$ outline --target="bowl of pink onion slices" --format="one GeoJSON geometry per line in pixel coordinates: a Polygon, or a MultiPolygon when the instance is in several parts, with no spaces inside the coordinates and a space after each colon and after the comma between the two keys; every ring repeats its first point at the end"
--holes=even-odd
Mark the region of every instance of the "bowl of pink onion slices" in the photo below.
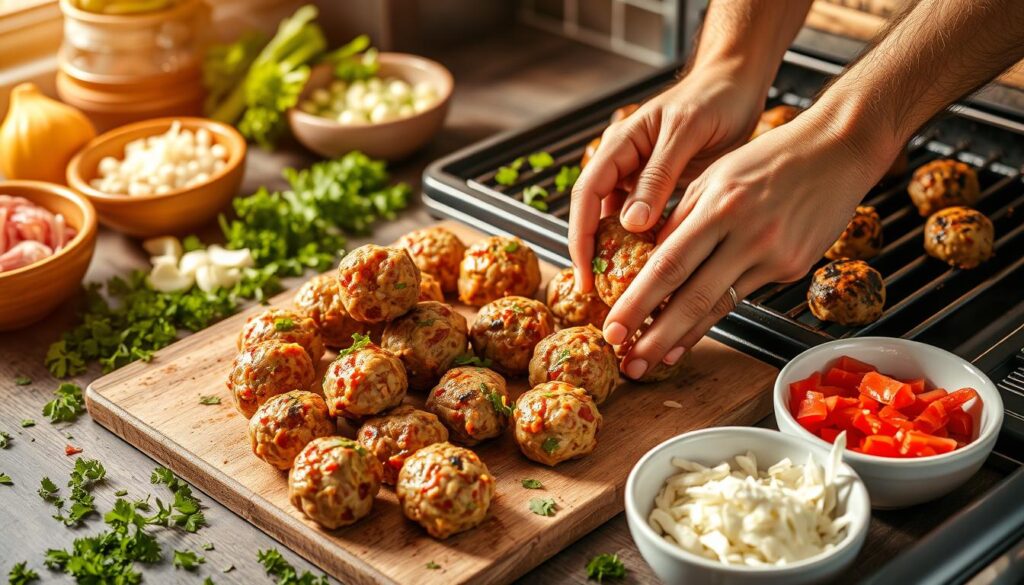
{"type": "Polygon", "coordinates": [[[0,331],[17,329],[36,322],[79,291],[81,283],[93,255],[97,229],[95,212],[91,204],[83,197],[63,186],[37,181],[0,181],[0,331]]]}

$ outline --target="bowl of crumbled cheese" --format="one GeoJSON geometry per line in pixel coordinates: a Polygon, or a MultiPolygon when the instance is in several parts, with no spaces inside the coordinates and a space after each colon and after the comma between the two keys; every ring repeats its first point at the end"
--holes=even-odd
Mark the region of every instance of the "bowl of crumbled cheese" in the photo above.
{"type": "Polygon", "coordinates": [[[743,427],[721,427],[685,433],[669,440],[649,451],[631,470],[625,489],[625,508],[630,532],[645,560],[664,583],[767,584],[792,585],[829,582],[854,561],[864,543],[870,519],[870,503],[867,490],[854,470],[841,461],[844,445],[839,438],[831,450],[811,441],[767,429],[743,427]]]}

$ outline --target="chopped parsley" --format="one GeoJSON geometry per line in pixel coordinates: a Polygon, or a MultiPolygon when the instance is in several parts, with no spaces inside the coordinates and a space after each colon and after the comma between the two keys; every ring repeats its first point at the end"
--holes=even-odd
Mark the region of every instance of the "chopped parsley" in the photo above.
{"type": "Polygon", "coordinates": [[[176,476],[169,469],[162,467],[156,467],[151,476],[151,484],[164,484],[175,495],[171,508],[177,514],[171,515],[168,509],[168,519],[188,532],[194,533],[207,524],[198,499],[193,496],[191,487],[176,476]]]}
{"type": "Polygon", "coordinates": [[[520,248],[518,241],[512,240],[505,245],[504,250],[507,253],[515,253],[520,248]]]}
{"type": "Polygon", "coordinates": [[[16,385],[21,386],[29,385],[33,382],[28,376],[22,375],[17,375],[14,380],[16,385]]]}
{"type": "Polygon", "coordinates": [[[128,491],[125,489],[120,489],[122,490],[118,490],[113,494],[117,497],[122,497],[127,495],[128,491]]]}
{"type": "Polygon", "coordinates": [[[539,185],[532,185],[525,188],[522,194],[524,203],[532,207],[541,211],[548,211],[548,206],[547,201],[548,193],[546,189],[539,185]]]}
{"type": "Polygon", "coordinates": [[[552,155],[545,151],[539,151],[531,154],[527,157],[529,165],[534,172],[538,172],[553,165],[554,161],[552,155]]]}
{"type": "Polygon", "coordinates": [[[405,289],[408,286],[407,283],[402,282],[399,282],[395,283],[393,288],[397,290],[405,289]]]}
{"type": "Polygon", "coordinates": [[[495,411],[499,414],[509,416],[512,414],[513,410],[508,404],[508,397],[490,389],[486,383],[480,382],[480,388],[482,393],[491,403],[495,411]]]}
{"type": "Polygon", "coordinates": [[[559,367],[566,363],[571,357],[571,353],[567,347],[560,349],[555,361],[553,362],[552,367],[559,367]]]}
{"type": "Polygon", "coordinates": [[[509,186],[513,185],[518,179],[520,169],[527,160],[523,157],[519,157],[513,161],[508,165],[499,168],[495,175],[495,180],[499,185],[509,186]]]}
{"type": "Polygon", "coordinates": [[[521,482],[522,486],[527,489],[543,489],[543,486],[542,482],[536,479],[522,479],[521,482]]]}
{"type": "Polygon", "coordinates": [[[57,500],[58,498],[59,487],[48,477],[43,477],[41,481],[41,486],[37,493],[44,501],[53,502],[57,500]]]}
{"type": "Polygon", "coordinates": [[[26,585],[31,582],[39,580],[39,576],[37,572],[27,567],[26,561],[14,564],[8,574],[9,585],[26,585]]]}
{"type": "Polygon", "coordinates": [[[372,343],[369,336],[358,333],[354,333],[352,336],[353,342],[349,347],[339,352],[338,357],[346,356],[352,354],[365,348],[372,343]]]}
{"type": "Polygon", "coordinates": [[[293,319],[285,317],[275,319],[274,323],[274,327],[276,331],[281,332],[288,332],[294,330],[297,326],[293,319]]]}
{"type": "Polygon", "coordinates": [[[11,435],[5,432],[0,431],[0,449],[7,449],[13,439],[11,435]]]}
{"type": "Polygon", "coordinates": [[[232,564],[230,564],[226,566],[222,569],[223,574],[224,573],[228,573],[234,570],[235,568],[236,567],[232,564]]]}
{"type": "Polygon", "coordinates": [[[588,580],[597,580],[600,584],[605,578],[612,579],[623,579],[627,572],[625,566],[616,554],[603,553],[596,556],[589,561],[586,565],[586,569],[588,580]]]}
{"type": "Polygon", "coordinates": [[[471,365],[486,368],[491,366],[492,364],[491,360],[486,358],[482,359],[471,353],[468,353],[457,356],[452,363],[455,366],[464,366],[471,365]]]}
{"type": "Polygon", "coordinates": [[[441,568],[441,565],[433,561],[431,561],[425,564],[426,568],[430,570],[436,570],[441,568]]]}
{"type": "Polygon", "coordinates": [[[5,473],[0,473],[0,485],[10,486],[13,485],[13,480],[10,476],[5,473]]]}
{"type": "Polygon", "coordinates": [[[263,566],[268,576],[277,577],[277,585],[328,585],[329,581],[325,574],[317,578],[306,570],[300,576],[291,564],[275,549],[257,551],[257,559],[263,566]]]}
{"type": "Polygon", "coordinates": [[[32,419],[22,419],[20,423],[21,427],[23,428],[27,428],[35,426],[36,422],[32,419]]]}
{"type": "Polygon", "coordinates": [[[558,438],[553,436],[549,436],[542,444],[542,448],[546,453],[551,454],[556,450],[560,442],[558,438]]]}
{"type": "Polygon", "coordinates": [[[214,395],[200,395],[199,404],[204,405],[217,405],[221,404],[221,397],[214,395]]]}
{"type": "Polygon", "coordinates": [[[215,549],[215,545],[212,543],[206,543],[201,546],[201,548],[205,551],[211,551],[215,549]]]}
{"type": "Polygon", "coordinates": [[[85,409],[82,394],[82,389],[77,385],[69,383],[61,383],[54,392],[55,399],[45,404],[42,411],[43,415],[48,417],[52,423],[61,422],[73,422],[85,409]]]}
{"type": "Polygon", "coordinates": [[[575,166],[568,167],[563,165],[554,180],[555,188],[560,193],[572,188],[579,177],[581,172],[580,166],[575,166]]]}
{"type": "Polygon", "coordinates": [[[530,511],[537,515],[549,517],[554,516],[556,511],[556,504],[553,498],[532,498],[529,503],[529,507],[530,511]]]}
{"type": "Polygon", "coordinates": [[[599,257],[595,257],[592,262],[592,266],[594,274],[603,274],[607,269],[608,264],[606,260],[599,257]]]}
{"type": "Polygon", "coordinates": [[[102,482],[106,475],[106,470],[98,460],[90,460],[79,457],[76,460],[67,485],[71,490],[68,498],[72,504],[65,509],[66,501],[59,496],[59,489],[55,483],[47,477],[42,478],[40,488],[37,493],[44,500],[52,503],[57,510],[52,517],[70,527],[78,525],[82,520],[96,511],[92,490],[97,483],[102,482]]]}
{"type": "Polygon", "coordinates": [[[199,565],[205,563],[205,558],[192,551],[181,551],[175,550],[173,553],[173,557],[172,561],[173,565],[176,569],[183,569],[187,571],[193,571],[197,569],[199,565]]]}
{"type": "Polygon", "coordinates": [[[512,311],[517,314],[524,314],[525,312],[524,308],[521,305],[517,304],[512,304],[511,307],[512,311]]]}

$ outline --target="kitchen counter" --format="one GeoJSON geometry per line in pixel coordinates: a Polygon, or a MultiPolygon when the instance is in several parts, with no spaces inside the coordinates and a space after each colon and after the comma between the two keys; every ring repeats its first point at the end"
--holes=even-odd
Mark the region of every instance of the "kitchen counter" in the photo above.
{"type": "MultiPolygon", "coordinates": [[[[108,510],[115,500],[114,492],[125,488],[132,498],[150,494],[167,500],[166,488],[150,485],[149,475],[157,463],[83,415],[76,423],[49,424],[40,410],[58,384],[42,365],[47,346],[76,321],[70,304],[37,325],[22,331],[0,335],[0,395],[5,401],[0,413],[0,429],[14,436],[10,449],[0,450],[0,471],[13,477],[14,486],[0,486],[0,526],[7,528],[0,550],[0,575],[5,575],[16,562],[25,561],[47,581],[71,579],[46,570],[42,562],[46,549],[69,547],[73,539],[100,531],[101,517],[91,516],[84,527],[69,530],[51,518],[52,508],[36,494],[41,477],[47,476],[63,487],[74,459],[63,454],[67,443],[85,449],[81,456],[100,460],[107,467],[107,480],[95,490],[97,509],[108,510]],[[28,386],[16,386],[13,379],[22,374],[34,381],[28,386]],[[36,419],[35,427],[20,428],[21,419],[36,419]]],[[[433,55],[451,68],[458,83],[445,131],[417,157],[393,168],[393,176],[418,188],[423,166],[442,155],[503,130],[517,127],[647,74],[650,67],[542,32],[516,27],[505,34],[433,55]]],[[[156,530],[167,560],[154,567],[139,565],[147,583],[199,582],[208,575],[216,582],[270,583],[256,559],[256,550],[277,547],[298,569],[317,570],[209,497],[199,493],[210,526],[191,536],[179,530],[156,530]],[[189,549],[206,556],[206,563],[194,575],[174,570],[170,561],[173,549],[189,549]],[[204,543],[214,543],[214,551],[202,551],[204,543]],[[221,571],[231,564],[236,568],[227,574],[221,571]]],[[[852,581],[868,574],[1000,480],[1004,474],[987,466],[963,488],[935,503],[908,510],[874,514],[866,548],[848,578],[852,581]]],[[[621,514],[522,578],[523,583],[584,583],[586,560],[600,553],[618,553],[630,571],[626,583],[649,583],[655,580],[631,540],[621,514]]],[[[108,230],[102,230],[87,281],[99,281],[146,266],[146,257],[136,242],[108,230]]],[[[293,144],[283,144],[278,154],[251,149],[242,193],[252,192],[259,186],[281,187],[280,168],[306,165],[314,160],[293,144]]],[[[377,225],[371,238],[352,239],[352,247],[368,241],[389,242],[411,229],[432,221],[417,197],[397,220],[377,225]]],[[[97,366],[72,381],[84,387],[101,374],[97,366]]],[[[215,225],[202,234],[208,242],[219,235],[215,225]]],[[[293,279],[285,284],[293,287],[300,281],[293,279]]]]}

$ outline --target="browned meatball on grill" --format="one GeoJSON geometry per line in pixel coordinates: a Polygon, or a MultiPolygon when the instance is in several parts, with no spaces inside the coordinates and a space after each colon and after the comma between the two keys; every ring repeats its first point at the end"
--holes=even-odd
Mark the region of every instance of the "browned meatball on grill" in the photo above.
{"type": "Polygon", "coordinates": [[[601,328],[611,308],[603,302],[594,290],[584,293],[580,293],[575,290],[575,280],[573,268],[565,268],[554,276],[547,285],[546,302],[557,324],[562,327],[569,327],[591,325],[601,328]]]}
{"type": "Polygon", "coordinates": [[[951,266],[963,269],[973,269],[993,256],[994,228],[992,222],[981,212],[965,207],[949,207],[934,214],[927,220],[924,232],[924,248],[929,255],[945,262],[951,266]]]}
{"type": "Polygon", "coordinates": [[[818,319],[850,326],[866,325],[875,321],[882,315],[886,298],[885,284],[880,274],[865,262],[860,260],[837,260],[825,265],[814,273],[808,293],[808,303],[812,312],[818,319]]]}
{"type": "Polygon", "coordinates": [[[248,318],[238,339],[237,346],[239,351],[263,342],[272,340],[284,343],[296,343],[300,345],[306,350],[314,364],[318,363],[325,352],[324,342],[314,320],[296,311],[281,309],[269,309],[248,318]]]}
{"type": "Polygon", "coordinates": [[[379,491],[382,471],[379,461],[362,446],[350,439],[338,436],[318,438],[310,442],[296,458],[289,474],[288,483],[290,502],[310,519],[329,530],[352,524],[370,513],[375,497],[379,491]]]}
{"type": "Polygon", "coordinates": [[[592,263],[595,289],[601,300],[610,307],[618,300],[639,273],[650,257],[656,245],[656,230],[650,230],[639,233],[630,232],[622,226],[617,215],[602,218],[597,227],[595,250],[595,257],[592,263]]]}
{"type": "Polygon", "coordinates": [[[341,299],[339,282],[336,274],[323,274],[314,277],[305,283],[296,294],[294,301],[297,309],[313,320],[326,346],[335,349],[341,349],[350,346],[354,334],[368,334],[369,326],[352,318],[345,309],[341,299]]]}
{"type": "Polygon", "coordinates": [[[382,347],[400,359],[405,368],[411,389],[426,390],[431,388],[457,357],[466,353],[468,342],[468,327],[466,319],[449,305],[433,301],[419,302],[411,311],[388,324],[383,334],[382,347]]]}
{"type": "Polygon", "coordinates": [[[466,250],[464,243],[452,232],[442,227],[430,227],[411,232],[401,237],[398,242],[398,246],[407,250],[420,271],[431,275],[437,279],[443,292],[456,292],[459,275],[459,267],[466,250]]]}
{"type": "Polygon", "coordinates": [[[406,373],[401,361],[394,355],[371,342],[362,336],[349,348],[341,352],[329,366],[323,381],[324,396],[331,415],[354,419],[377,414],[400,404],[406,395],[408,384],[406,373]]]}
{"type": "Polygon", "coordinates": [[[954,206],[973,206],[980,197],[980,188],[976,172],[972,167],[962,162],[950,159],[939,159],[927,163],[916,169],[908,186],[908,194],[922,217],[926,217],[944,208],[954,206]]]}
{"type": "Polygon", "coordinates": [[[349,314],[357,320],[366,323],[378,323],[391,320],[405,313],[416,304],[420,291],[420,272],[405,249],[385,247],[369,244],[353,250],[342,259],[338,270],[342,301],[349,314]]]}
{"type": "Polygon", "coordinates": [[[356,440],[373,454],[382,465],[383,473],[382,482],[389,485],[394,485],[405,460],[418,450],[428,445],[448,441],[448,431],[434,414],[418,409],[410,405],[401,405],[379,416],[367,419],[358,430],[356,440]]]}
{"type": "Polygon", "coordinates": [[[881,220],[875,208],[870,206],[857,206],[854,216],[844,231],[824,255],[827,259],[834,260],[846,258],[851,259],[867,260],[877,255],[883,246],[881,220]]]}
{"type": "Polygon", "coordinates": [[[449,430],[451,441],[471,446],[481,441],[499,436],[507,426],[512,408],[505,381],[500,374],[486,368],[472,367],[460,367],[449,370],[441,379],[436,387],[430,391],[426,403],[427,410],[437,415],[449,430]]]}
{"type": "Polygon", "coordinates": [[[227,383],[239,411],[248,418],[271,397],[298,389],[308,389],[314,382],[316,375],[314,366],[307,352],[301,345],[294,343],[282,343],[278,341],[267,341],[242,349],[235,359],[227,383]]]}
{"type": "Polygon", "coordinates": [[[538,301],[518,296],[511,296],[497,299],[481,308],[470,332],[471,341],[475,354],[481,358],[490,360],[496,370],[510,376],[522,375],[526,373],[535,345],[554,331],[553,319],[549,310],[544,304],[538,301]]]}
{"type": "Polygon", "coordinates": [[[597,435],[603,419],[590,395],[580,388],[558,381],[541,384],[522,394],[517,401],[514,413],[515,437],[522,453],[529,459],[551,466],[567,460],[583,457],[591,453],[597,444],[597,435]]]}
{"type": "Polygon", "coordinates": [[[597,404],[603,403],[613,392],[618,381],[618,361],[612,347],[603,338],[601,332],[591,325],[563,329],[545,338],[536,347],[529,365],[529,382],[532,387],[551,381],[560,381],[583,389],[589,393],[597,404]]]}
{"type": "Polygon", "coordinates": [[[337,429],[324,401],[318,394],[302,390],[294,390],[271,398],[258,409],[249,421],[248,431],[253,454],[279,469],[287,469],[291,467],[295,458],[309,442],[317,438],[335,434],[337,429]]]}
{"type": "Polygon", "coordinates": [[[481,306],[503,296],[516,295],[531,297],[536,293],[540,283],[539,261],[533,251],[520,239],[496,236],[484,239],[472,245],[466,252],[460,266],[460,274],[458,282],[459,297],[464,303],[474,306],[481,306]]]}
{"type": "Polygon", "coordinates": [[[495,488],[495,479],[486,466],[473,451],[447,443],[434,443],[421,449],[408,458],[399,475],[396,492],[403,514],[409,519],[420,524],[431,536],[442,539],[477,526],[486,519],[495,488]]]}
{"type": "Polygon", "coordinates": [[[421,272],[420,291],[418,299],[420,302],[425,301],[431,301],[444,302],[444,295],[440,283],[430,273],[421,272]]]}
{"type": "Polygon", "coordinates": [[[789,105],[778,105],[763,112],[760,117],[756,127],[750,138],[751,140],[769,131],[785,124],[791,121],[797,117],[801,111],[799,108],[789,105]]]}

